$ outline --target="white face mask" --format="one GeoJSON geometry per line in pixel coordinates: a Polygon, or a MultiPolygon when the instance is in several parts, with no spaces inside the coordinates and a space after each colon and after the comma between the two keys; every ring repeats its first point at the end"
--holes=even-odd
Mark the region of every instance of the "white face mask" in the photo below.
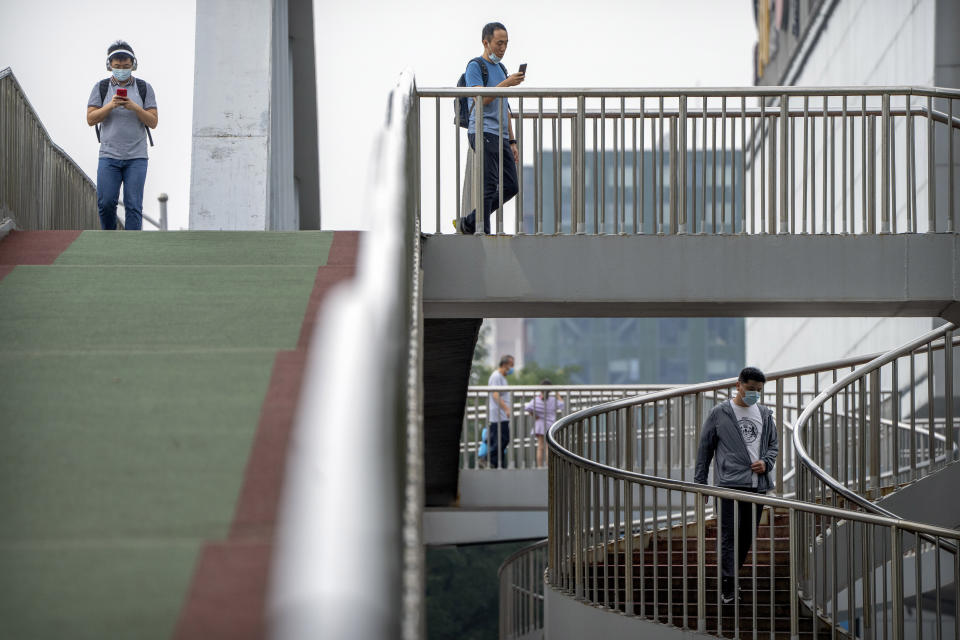
{"type": "Polygon", "coordinates": [[[489,54],[490,61],[494,63],[495,64],[499,64],[502,59],[502,58],[498,56],[493,52],[491,51],[489,54]]]}

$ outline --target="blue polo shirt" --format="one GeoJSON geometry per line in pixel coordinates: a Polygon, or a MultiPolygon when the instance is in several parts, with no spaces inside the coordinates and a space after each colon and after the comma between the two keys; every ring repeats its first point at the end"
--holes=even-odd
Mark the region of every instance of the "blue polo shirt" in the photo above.
{"type": "MultiPolygon", "coordinates": [[[[506,76],[498,63],[494,64],[482,58],[479,63],[473,62],[468,64],[465,75],[466,87],[483,86],[483,78],[479,64],[486,64],[488,75],[487,87],[494,87],[504,80],[506,76]]],[[[509,139],[509,129],[508,118],[509,110],[507,98],[496,98],[484,107],[483,132],[497,135],[499,131],[498,108],[502,109],[503,115],[503,137],[509,139]]],[[[470,115],[468,132],[475,133],[475,125],[476,113],[473,107],[474,99],[469,100],[470,115]]]]}

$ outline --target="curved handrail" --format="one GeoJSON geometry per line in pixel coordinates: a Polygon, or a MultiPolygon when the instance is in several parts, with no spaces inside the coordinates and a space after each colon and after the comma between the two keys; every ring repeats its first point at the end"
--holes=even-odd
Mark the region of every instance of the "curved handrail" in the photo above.
{"type": "MultiPolygon", "coordinates": [[[[960,337],[951,337],[956,327],[952,324],[948,323],[875,358],[836,381],[805,406],[797,420],[793,436],[796,461],[795,466],[805,468],[824,484],[824,488],[866,511],[892,518],[899,516],[849,489],[831,475],[813,459],[804,441],[813,418],[824,406],[832,398],[855,382],[862,381],[869,375],[904,356],[912,354],[922,347],[929,346],[932,351],[945,350],[948,339],[952,348],[960,345],[960,337]],[[937,340],[941,340],[940,344],[933,344],[937,340]]],[[[949,435],[942,435],[934,433],[933,437],[944,441],[947,447],[952,448],[955,457],[957,446],[949,435]]]]}
{"type": "MultiPolygon", "coordinates": [[[[770,546],[773,550],[773,517],[785,519],[789,532],[790,614],[791,632],[796,633],[801,616],[815,615],[832,626],[900,624],[906,571],[919,575],[920,565],[940,561],[942,553],[950,554],[960,537],[956,531],[881,514],[698,484],[672,476],[669,463],[665,475],[636,471],[632,449],[650,407],[660,407],[652,413],[652,428],[659,438],[676,427],[669,412],[684,411],[683,396],[694,397],[696,407],[706,394],[730,385],[733,379],[692,385],[606,403],[563,417],[547,433],[551,473],[549,525],[549,577],[551,585],[601,606],[670,623],[675,617],[687,626],[687,604],[695,608],[697,630],[707,631],[706,578],[706,496],[757,504],[770,523],[770,546]],[[634,576],[670,576],[670,571],[687,572],[686,536],[696,524],[696,562],[689,567],[696,571],[696,596],[688,602],[688,591],[682,590],[682,616],[678,613],[681,600],[656,603],[657,592],[634,576]],[[845,608],[838,595],[854,585],[864,585],[884,563],[894,563],[887,574],[875,574],[896,601],[889,607],[876,604],[877,593],[866,592],[863,609],[845,608]],[[683,537],[682,568],[672,559],[657,565],[663,540],[676,554],[678,549],[669,542],[671,535],[683,537]],[[841,552],[858,560],[846,563],[831,579],[821,566],[836,565],[841,552]],[[625,585],[619,592],[606,590],[611,573],[615,584],[625,585]],[[637,512],[644,525],[637,531],[637,512]],[[607,563],[611,553],[623,555],[607,563]]],[[[776,398],[781,403],[785,393],[783,381],[799,375],[817,375],[808,392],[797,377],[797,405],[822,396],[818,382],[824,373],[844,378],[839,369],[867,364],[887,354],[881,354],[773,373],[767,379],[777,383],[776,398]]],[[[677,432],[691,439],[692,430],[682,413],[677,432]]],[[[895,419],[887,425],[897,433],[903,426],[895,419]]],[[[712,617],[711,629],[720,632],[720,621],[712,617]]],[[[752,571],[757,575],[757,561],[754,555],[752,571]]],[[[934,433],[930,441],[944,442],[934,433]]],[[[771,573],[774,554],[770,552],[771,573]]]]}
{"type": "Polygon", "coordinates": [[[548,540],[544,539],[523,548],[509,555],[498,568],[499,596],[500,603],[499,612],[499,637],[505,640],[524,637],[529,638],[530,634],[544,629],[544,571],[546,567],[546,555],[548,540]]]}

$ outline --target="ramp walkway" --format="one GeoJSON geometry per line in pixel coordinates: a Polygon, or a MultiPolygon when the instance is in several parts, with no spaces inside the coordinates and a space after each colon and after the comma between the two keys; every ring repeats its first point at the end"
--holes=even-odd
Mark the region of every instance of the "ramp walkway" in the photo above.
{"type": "Polygon", "coordinates": [[[263,612],[276,507],[280,492],[287,441],[316,312],[329,288],[353,275],[359,234],[352,232],[251,233],[185,232],[129,234],[97,231],[13,232],[0,241],[0,462],[0,636],[14,638],[250,638],[263,636],[263,612]]]}

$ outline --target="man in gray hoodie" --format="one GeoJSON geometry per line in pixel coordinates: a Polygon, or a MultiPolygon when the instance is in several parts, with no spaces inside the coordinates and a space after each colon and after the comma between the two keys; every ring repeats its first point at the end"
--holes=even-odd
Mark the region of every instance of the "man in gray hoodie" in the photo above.
{"type": "MultiPolygon", "coordinates": [[[[701,433],[694,479],[697,483],[707,484],[710,463],[715,457],[714,485],[762,494],[773,488],[774,484],[772,473],[779,450],[777,431],[771,409],[759,403],[766,377],[758,368],[746,367],[739,373],[735,397],[714,407],[705,421],[701,433]]],[[[762,511],[762,505],[757,505],[754,513],[749,502],[720,499],[721,536],[721,579],[722,600],[724,604],[732,603],[735,597],[736,577],[750,549],[762,511]],[[734,561],[734,512],[738,521],[736,527],[737,549],[735,566],[734,561]]]]}

